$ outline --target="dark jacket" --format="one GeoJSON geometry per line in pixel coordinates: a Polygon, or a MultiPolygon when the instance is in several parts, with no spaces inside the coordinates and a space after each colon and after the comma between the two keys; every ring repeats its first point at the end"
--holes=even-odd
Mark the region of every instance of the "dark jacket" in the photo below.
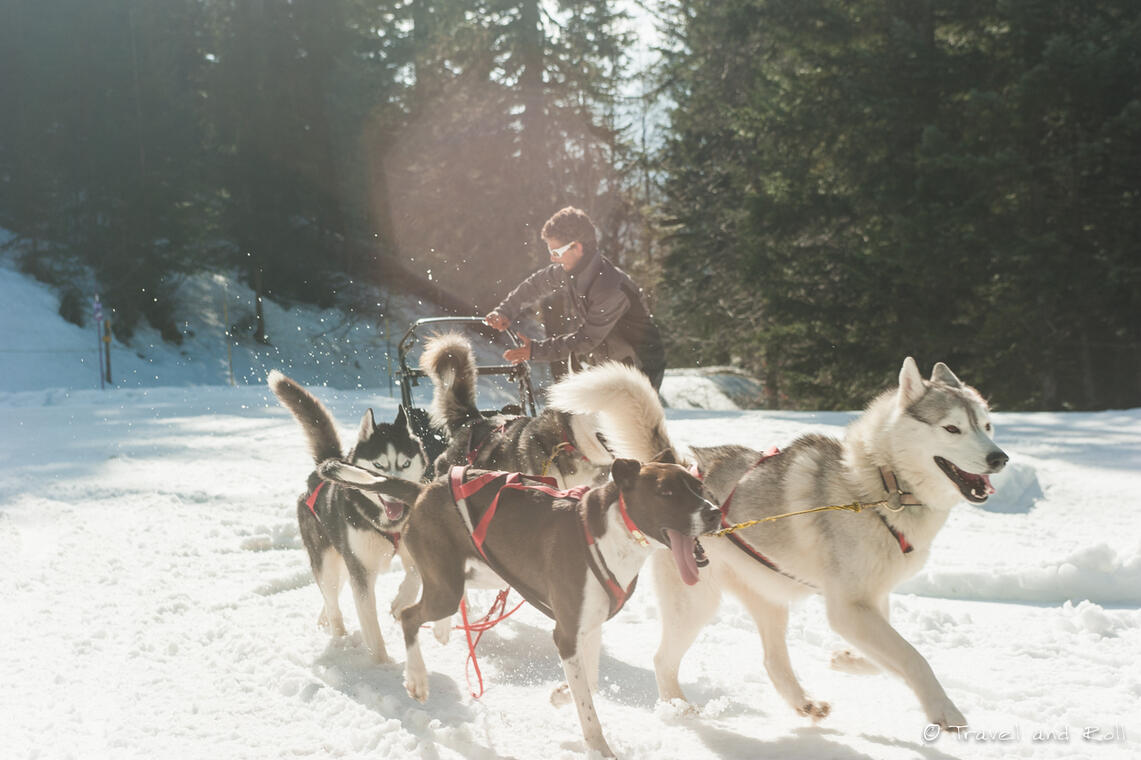
{"type": "Polygon", "coordinates": [[[533,274],[511,292],[495,310],[514,322],[526,307],[549,295],[562,295],[569,304],[571,331],[532,342],[532,360],[557,361],[572,357],[580,362],[595,364],[611,359],[637,366],[649,377],[655,388],[659,388],[665,365],[664,347],[657,327],[642,302],[639,289],[629,276],[596,251],[583,259],[573,271],[567,273],[559,264],[553,264],[533,274]]]}

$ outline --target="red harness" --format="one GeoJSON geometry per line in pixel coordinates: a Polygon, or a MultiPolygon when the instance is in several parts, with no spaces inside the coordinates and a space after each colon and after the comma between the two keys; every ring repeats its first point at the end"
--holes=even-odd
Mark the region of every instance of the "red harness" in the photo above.
{"type": "MultiPolygon", "coordinates": [[[[467,467],[453,466],[448,474],[453,498],[466,523],[470,525],[473,543],[484,560],[494,567],[484,548],[487,533],[503,492],[507,490],[527,490],[538,491],[553,497],[579,501],[591,487],[581,486],[566,490],[556,490],[557,482],[554,478],[499,471],[484,472],[470,480],[466,480],[467,467]],[[473,521],[466,499],[499,478],[503,481],[488,507],[477,523],[473,521]]],[[[633,592],[637,578],[633,580],[628,588],[623,589],[607,566],[584,516],[580,510],[580,521],[585,539],[590,569],[610,597],[610,617],[620,610],[633,592]]],[[[620,515],[627,529],[635,539],[642,543],[648,543],[629,515],[623,499],[619,494],[618,506],[620,515]]],[[[539,604],[535,604],[551,617],[553,612],[539,604]]]]}
{"type": "MultiPolygon", "coordinates": [[[[322,479],[307,498],[305,503],[319,523],[322,521],[315,508],[317,500],[321,491],[327,482],[322,479]]],[[[377,530],[378,533],[392,543],[394,550],[399,548],[399,542],[402,535],[398,532],[388,532],[377,530]]],[[[383,505],[385,503],[383,498],[379,497],[383,505]]],[[[336,485],[330,486],[335,489],[336,485]]]]}
{"type": "Polygon", "coordinates": [[[588,463],[592,462],[587,456],[580,451],[570,439],[565,427],[562,431],[562,443],[565,449],[577,454],[580,458],[588,463]]]}
{"type": "MultiPolygon", "coordinates": [[[[900,490],[898,482],[893,471],[886,467],[880,466],[880,473],[884,488],[889,495],[898,494],[900,506],[921,506],[922,504],[913,494],[900,490]]],[[[877,515],[896,540],[903,554],[911,553],[914,548],[902,533],[893,526],[881,512],[877,511],[877,515]]]]}
{"type": "MultiPolygon", "coordinates": [[[[743,551],[768,568],[802,584],[812,585],[782,570],[772,561],[734,532],[727,535],[730,541],[743,551]]],[[[737,487],[752,470],[766,461],[780,454],[780,450],[775,445],[764,452],[760,458],[743,474],[720,507],[722,528],[730,527],[733,523],[728,519],[730,506],[737,487]]],[[[899,494],[900,504],[913,506],[921,504],[911,494],[901,491],[893,473],[888,468],[881,468],[881,476],[886,491],[890,494],[899,494]]],[[[903,533],[895,528],[880,511],[874,512],[896,540],[903,555],[912,552],[914,548],[903,533]]],[[[702,477],[695,465],[693,471],[698,478],[702,477]]]]}
{"type": "MultiPolygon", "coordinates": [[[[590,560],[589,565],[597,580],[607,591],[611,603],[608,619],[619,612],[633,592],[637,581],[636,575],[627,589],[623,589],[607,566],[603,556],[590,531],[584,515],[581,520],[590,560]]],[[[644,546],[649,546],[648,541],[629,516],[623,497],[619,493],[618,506],[620,515],[627,530],[635,540],[644,546]]]]}
{"type": "MultiPolygon", "coordinates": [[[[729,519],[729,510],[738,485],[742,482],[749,473],[766,461],[780,454],[780,450],[775,445],[764,452],[761,456],[742,476],[720,507],[722,528],[729,528],[733,524],[729,519]]],[[[734,531],[727,536],[732,543],[766,567],[789,578],[805,585],[811,585],[781,570],[776,564],[747,542],[734,531]]]]}

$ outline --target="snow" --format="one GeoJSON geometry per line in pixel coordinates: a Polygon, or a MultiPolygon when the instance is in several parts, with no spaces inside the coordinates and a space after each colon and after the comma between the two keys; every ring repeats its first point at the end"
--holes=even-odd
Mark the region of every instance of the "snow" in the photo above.
{"type": "MultiPolygon", "coordinates": [[[[248,293],[223,277],[188,279],[186,286],[215,304],[180,316],[190,334],[181,348],[163,345],[147,330],[112,354],[119,387],[100,392],[94,368],[94,330],[63,323],[52,290],[0,267],[0,296],[5,304],[0,389],[0,747],[13,758],[296,757],[488,758],[577,758],[586,754],[574,709],[552,707],[547,697],[562,677],[546,617],[526,607],[485,635],[477,653],[487,691],[481,699],[471,698],[461,632],[447,646],[422,636],[433,694],[422,706],[403,691],[401,634],[386,610],[402,574],[397,567],[377,581],[382,630],[397,664],[378,667],[367,658],[349,591],[341,599],[350,635],[334,640],[314,625],[321,605],[297,530],[293,503],[311,466],[298,427],[261,384],[266,368],[277,366],[311,387],[331,407],[348,441],[366,407],[391,420],[397,408],[384,376],[385,342],[379,321],[347,320],[337,311],[267,305],[273,349],[240,344],[233,354],[237,387],[229,387],[220,296],[248,305],[248,293]]],[[[1139,753],[1141,676],[1141,409],[1093,413],[997,413],[997,438],[1013,459],[991,503],[956,507],[922,572],[893,596],[893,624],[925,657],[972,727],[968,736],[925,737],[924,717],[911,690],[888,676],[853,676],[828,669],[829,655],[844,644],[828,627],[818,599],[795,606],[788,626],[792,662],[812,696],[832,702],[833,714],[818,725],[796,716],[777,696],[764,673],[759,639],[744,607],[728,599],[682,663],[682,683],[698,711],[657,702],[652,662],[660,625],[648,576],[625,609],[604,627],[598,710],[609,742],[620,756],[635,758],[1128,758],[1139,753]]],[[[669,432],[681,444],[782,445],[806,431],[838,435],[855,414],[680,408],[679,395],[709,395],[719,379],[675,373],[669,432]]],[[[419,312],[407,299],[391,319],[394,334],[419,312]]],[[[473,609],[486,609],[493,594],[473,594],[473,609]]]]}

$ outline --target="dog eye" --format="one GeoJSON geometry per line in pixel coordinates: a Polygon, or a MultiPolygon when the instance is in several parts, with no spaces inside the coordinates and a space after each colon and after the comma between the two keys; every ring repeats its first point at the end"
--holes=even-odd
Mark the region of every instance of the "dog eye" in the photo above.
{"type": "Polygon", "coordinates": [[[411,460],[408,460],[401,464],[400,465],[400,469],[406,469],[411,466],[411,460]]]}
{"type": "Polygon", "coordinates": [[[961,430],[957,426],[953,425],[947,425],[943,428],[948,432],[954,434],[960,434],[961,430]]]}

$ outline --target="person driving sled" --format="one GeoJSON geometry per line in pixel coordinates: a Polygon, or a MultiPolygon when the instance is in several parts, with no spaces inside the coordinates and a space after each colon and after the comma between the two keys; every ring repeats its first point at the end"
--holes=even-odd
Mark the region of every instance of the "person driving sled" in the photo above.
{"type": "Polygon", "coordinates": [[[567,207],[554,214],[543,226],[541,236],[548,247],[551,265],[533,274],[518,286],[493,310],[485,316],[485,323],[501,332],[516,321],[527,306],[546,296],[561,294],[569,304],[570,321],[578,327],[572,331],[535,341],[520,333],[521,346],[507,350],[502,356],[513,363],[531,360],[555,362],[565,359],[572,364],[597,364],[609,359],[635,366],[647,376],[656,391],[660,388],[665,368],[664,348],[659,330],[641,300],[640,289],[628,275],[599,253],[595,228],[588,215],[580,209],[567,207]]]}

